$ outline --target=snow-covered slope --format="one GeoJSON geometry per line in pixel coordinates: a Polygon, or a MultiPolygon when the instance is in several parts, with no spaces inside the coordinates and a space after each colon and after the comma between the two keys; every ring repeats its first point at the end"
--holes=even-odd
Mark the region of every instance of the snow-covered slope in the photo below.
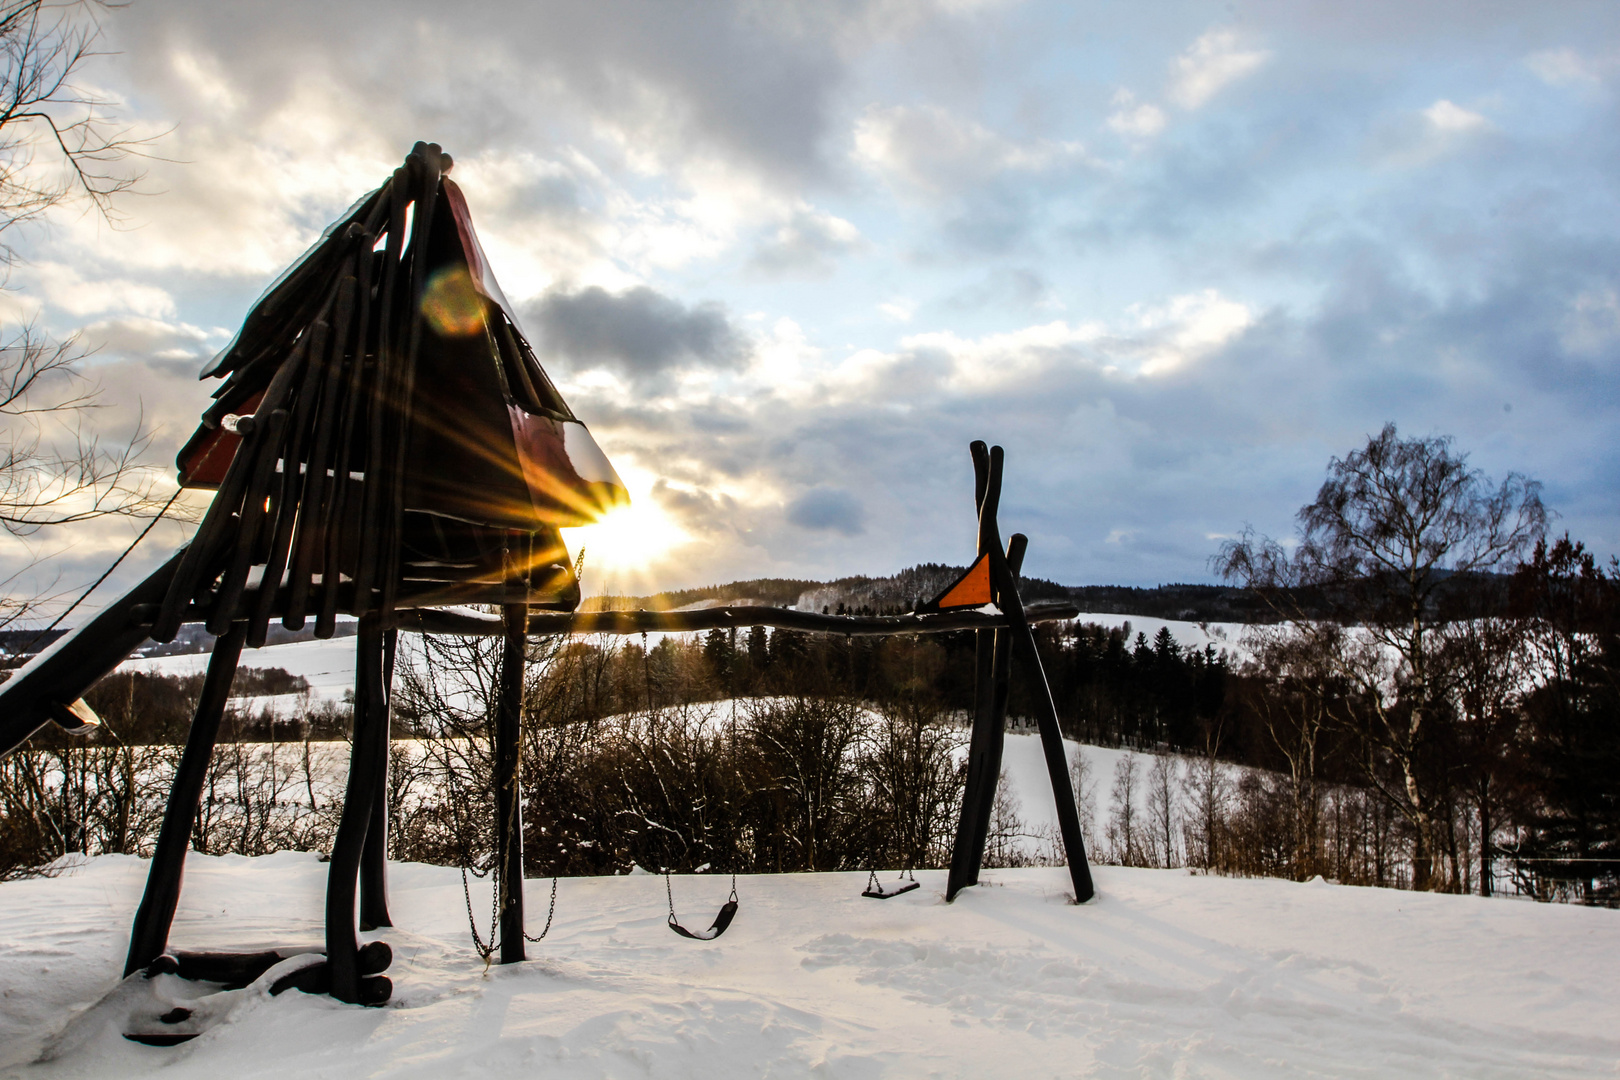
{"type": "MultiPolygon", "coordinates": [[[[1098,867],[1099,900],[1080,908],[1065,902],[1062,868],[995,871],[949,906],[942,904],[943,872],[920,873],[923,889],[884,903],[859,898],[860,875],[797,875],[740,879],[742,910],[729,933],[715,943],[686,942],[665,929],[664,882],[646,875],[561,881],[555,927],[524,966],[486,969],[469,947],[460,878],[454,870],[409,864],[393,867],[393,929],[395,1001],[368,1011],[295,992],[271,999],[258,987],[239,992],[223,1023],[179,1048],[149,1048],[122,1040],[116,1015],[83,1011],[114,987],[145,864],[129,857],[101,857],[58,878],[0,885],[0,1074],[35,1077],[662,1077],[1097,1076],[1614,1077],[1620,1057],[1620,912],[1264,880],[1205,879],[1180,872],[1098,867]],[[24,1066],[52,1046],[72,1046],[56,1060],[24,1066]]],[[[318,943],[324,868],[312,855],[285,853],[258,859],[192,857],[174,939],[189,947],[318,943]]],[[[675,900],[690,922],[706,922],[727,891],[723,878],[677,878],[675,900]]],[[[529,885],[530,929],[543,925],[546,882],[529,885]]],[[[474,884],[474,905],[487,914],[489,895],[474,884]]]]}
{"type": "MultiPolygon", "coordinates": [[[[280,668],[308,680],[314,699],[340,701],[353,687],[356,639],[351,637],[288,643],[243,652],[241,662],[243,667],[264,668],[280,668]]],[[[199,674],[207,670],[209,654],[183,654],[175,656],[136,659],[125,661],[118,670],[180,675],[199,674]]]]}

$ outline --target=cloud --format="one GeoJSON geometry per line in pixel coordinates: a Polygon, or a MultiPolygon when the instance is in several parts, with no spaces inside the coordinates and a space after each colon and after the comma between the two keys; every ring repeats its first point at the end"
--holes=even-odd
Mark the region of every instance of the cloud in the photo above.
{"type": "Polygon", "coordinates": [[[1372,127],[1368,146],[1374,160],[1399,168],[1425,167],[1454,156],[1481,148],[1487,136],[1499,133],[1484,114],[1464,107],[1447,98],[1442,98],[1417,111],[1403,110],[1380,117],[1372,127]]]}
{"type": "Polygon", "coordinates": [[[753,273],[769,278],[796,276],[827,276],[834,270],[837,258],[860,250],[866,246],[860,230],[849,221],[810,207],[802,207],[757,248],[749,260],[748,267],[753,273]]]}
{"type": "Polygon", "coordinates": [[[996,268],[985,275],[983,279],[953,292],[945,301],[945,306],[951,310],[978,309],[996,307],[1005,307],[1021,310],[1054,308],[1061,309],[1065,306],[1054,297],[1051,282],[1033,268],[1013,266],[996,268]]]}
{"type": "Polygon", "coordinates": [[[1483,115],[1459,106],[1447,99],[1441,99],[1422,111],[1423,115],[1436,130],[1448,134],[1468,133],[1481,130],[1488,126],[1488,122],[1483,115]]]}
{"type": "Polygon", "coordinates": [[[1026,385],[1046,371],[1065,368],[1090,371],[1112,379],[1151,380],[1172,375],[1231,344],[1257,322],[1251,306],[1222,296],[1218,290],[1208,289],[1171,298],[1161,304],[1132,304],[1113,326],[1099,321],[1074,324],[1061,320],[968,339],[947,331],[907,336],[896,354],[871,354],[852,359],[845,368],[871,379],[881,372],[907,369],[907,378],[918,378],[917,363],[928,357],[937,358],[934,367],[952,389],[968,392],[1026,385]]]}
{"type": "Polygon", "coordinates": [[[224,335],[214,334],[192,325],[136,316],[98,320],[82,328],[82,341],[102,356],[160,364],[177,371],[184,371],[191,379],[225,342],[224,335]]]}
{"type": "Polygon", "coordinates": [[[1185,109],[1198,109],[1227,86],[1254,73],[1270,59],[1270,51],[1255,49],[1243,49],[1235,32],[1227,30],[1210,30],[1201,36],[1184,52],[1172,61],[1168,93],[1171,100],[1185,109]]]}
{"type": "Polygon", "coordinates": [[[56,262],[44,261],[29,268],[46,303],[53,309],[77,316],[93,315],[111,311],[120,311],[155,319],[174,316],[176,310],[173,298],[167,290],[156,286],[118,278],[87,280],[76,268],[56,262]]]}
{"type": "Polygon", "coordinates": [[[1538,50],[1526,57],[1523,63],[1536,75],[1549,85],[1593,90],[1601,87],[1604,82],[1604,76],[1613,64],[1585,58],[1570,47],[1538,50]]]}
{"type": "Polygon", "coordinates": [[[390,128],[393,140],[430,137],[473,153],[500,130],[540,134],[564,116],[583,116],[598,135],[635,150],[645,165],[676,170],[695,158],[720,158],[789,181],[821,175],[831,99],[845,79],[850,41],[887,33],[887,4],[852,0],[826,12],[726,0],[696,5],[541,2],[490,5],[477,20],[427,0],[400,0],[381,23],[370,9],[337,7],[317,0],[291,0],[271,9],[230,12],[204,5],[164,5],[135,10],[112,24],[118,45],[146,71],[186,94],[196,112],[211,115],[227,110],[238,121],[321,72],[333,83],[332,107],[363,97],[384,108],[368,117],[372,125],[390,128]],[[421,58],[406,71],[396,64],[402,54],[421,58]]]}
{"type": "Polygon", "coordinates": [[[1254,325],[1257,316],[1248,305],[1225,298],[1217,290],[1209,289],[1175,297],[1165,304],[1156,306],[1133,305],[1128,313],[1135,319],[1137,333],[1128,346],[1119,350],[1118,357],[1128,363],[1134,361],[1135,370],[1146,376],[1158,376],[1171,373],[1225,346],[1254,325]]]}
{"type": "Polygon", "coordinates": [[[537,346],[546,358],[560,359],[576,372],[600,367],[636,382],[656,381],[678,368],[740,369],[751,353],[746,337],[734,328],[721,307],[712,303],[688,307],[643,285],[616,294],[593,285],[576,292],[552,289],[527,307],[526,319],[536,332],[537,346]]]}
{"type": "Polygon", "coordinates": [[[1567,351],[1577,356],[1595,358],[1607,355],[1620,340],[1620,291],[1612,286],[1584,291],[1575,297],[1569,308],[1559,339],[1567,351]]]}
{"type": "Polygon", "coordinates": [[[911,321],[915,314],[917,305],[915,301],[905,298],[898,298],[877,305],[877,310],[892,320],[903,323],[911,321]]]}
{"type": "Polygon", "coordinates": [[[1077,142],[1039,139],[1020,143],[1005,137],[974,121],[933,106],[870,107],[856,122],[854,129],[854,158],[868,168],[914,190],[934,196],[957,194],[1010,172],[1036,174],[1087,161],[1085,148],[1077,142]]]}
{"type": "Polygon", "coordinates": [[[1115,93],[1112,102],[1115,110],[1108,116],[1106,123],[1111,130],[1128,137],[1142,139],[1150,138],[1160,133],[1168,123],[1164,111],[1151,103],[1136,101],[1135,95],[1127,89],[1122,88],[1115,93]]]}
{"type": "Polygon", "coordinates": [[[800,496],[788,505],[786,515],[788,521],[805,529],[833,531],[846,536],[855,536],[865,532],[865,510],[859,498],[845,489],[834,487],[817,487],[800,496]]]}

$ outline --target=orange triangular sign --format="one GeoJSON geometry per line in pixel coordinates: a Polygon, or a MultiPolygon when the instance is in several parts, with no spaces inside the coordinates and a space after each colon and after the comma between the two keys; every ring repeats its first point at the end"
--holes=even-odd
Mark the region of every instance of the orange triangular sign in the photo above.
{"type": "Polygon", "coordinates": [[[937,598],[918,610],[925,611],[934,611],[965,608],[976,608],[993,603],[993,592],[991,582],[989,556],[985,554],[980,556],[969,569],[937,598]]]}

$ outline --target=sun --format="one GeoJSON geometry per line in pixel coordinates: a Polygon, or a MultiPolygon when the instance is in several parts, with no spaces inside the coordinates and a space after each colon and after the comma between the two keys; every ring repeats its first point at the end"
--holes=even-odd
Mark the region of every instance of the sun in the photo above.
{"type": "Polygon", "coordinates": [[[645,591],[654,567],[667,561],[674,550],[692,539],[664,510],[652,494],[653,477],[632,472],[621,473],[631,496],[631,505],[613,510],[600,521],[591,525],[560,530],[569,548],[576,555],[583,549],[585,557],[584,576],[588,593],[645,591]]]}

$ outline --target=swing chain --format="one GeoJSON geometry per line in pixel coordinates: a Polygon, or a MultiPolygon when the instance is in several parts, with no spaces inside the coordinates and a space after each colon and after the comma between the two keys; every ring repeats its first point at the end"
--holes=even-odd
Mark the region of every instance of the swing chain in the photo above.
{"type": "MultiPolygon", "coordinates": [[[[468,875],[469,867],[463,865],[461,869],[464,896],[469,923],[470,932],[475,945],[475,949],[487,965],[496,948],[496,930],[498,923],[498,896],[492,893],[492,919],[488,942],[480,935],[473,912],[468,875]]],[[[487,876],[487,870],[485,875],[480,875],[474,870],[473,875],[477,877],[487,876]]]]}
{"type": "Polygon", "coordinates": [[[525,928],[524,935],[525,940],[532,943],[537,943],[546,937],[552,927],[555,911],[558,886],[558,877],[554,876],[552,880],[549,909],[545,926],[538,936],[528,934],[525,928]]]}
{"type": "MultiPolygon", "coordinates": [[[[668,867],[664,867],[664,872],[669,913],[667,921],[672,925],[679,922],[673,901],[671,878],[671,873],[668,867]]],[[[738,898],[736,887],[736,875],[734,871],[731,876],[729,897],[728,902],[737,904],[738,898]]]]}

